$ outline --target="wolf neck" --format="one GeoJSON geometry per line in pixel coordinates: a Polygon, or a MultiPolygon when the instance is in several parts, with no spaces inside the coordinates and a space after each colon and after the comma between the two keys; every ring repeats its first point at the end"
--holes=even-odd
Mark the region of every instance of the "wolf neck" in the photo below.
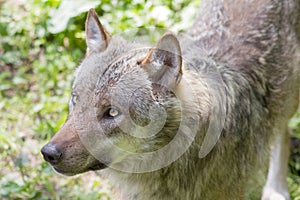
{"type": "MultiPolygon", "coordinates": [[[[137,174],[124,173],[115,171],[109,171],[110,178],[121,192],[122,199],[138,200],[141,199],[180,199],[184,193],[184,199],[220,199],[224,197],[209,196],[214,183],[220,181],[220,174],[214,172],[222,168],[229,170],[229,166],[225,166],[225,162],[222,157],[226,158],[228,154],[232,154],[236,146],[240,145],[244,148],[255,148],[246,146],[249,144],[240,144],[233,139],[237,137],[243,138],[255,133],[255,129],[249,131],[248,122],[255,118],[260,119],[260,117],[253,117],[253,115],[260,115],[264,114],[251,108],[260,106],[258,91],[244,78],[242,74],[223,65],[217,65],[216,62],[203,60],[202,65],[195,68],[188,68],[183,71],[183,76],[182,80],[191,80],[188,82],[182,82],[179,84],[177,94],[183,97],[184,102],[192,109],[199,110],[202,128],[205,124],[212,113],[210,111],[212,100],[220,91],[216,86],[220,84],[214,73],[205,73],[212,69],[219,70],[221,76],[224,81],[224,87],[228,95],[223,99],[219,99],[221,104],[226,107],[227,117],[230,119],[240,118],[239,123],[229,119],[230,122],[225,122],[223,134],[221,140],[230,140],[233,147],[227,147],[226,151],[222,150],[222,141],[218,142],[211,153],[203,159],[199,159],[198,155],[200,148],[201,142],[205,133],[199,131],[195,140],[186,153],[173,163],[162,169],[152,172],[137,174]],[[190,90],[199,96],[198,102],[200,107],[198,108],[195,102],[191,101],[192,98],[190,90]],[[219,157],[212,162],[211,157],[219,157]],[[239,102],[244,106],[238,106],[239,102]]],[[[230,166],[231,173],[235,173],[240,166],[230,166]]],[[[240,180],[227,180],[233,183],[238,184],[240,180]]],[[[222,183],[220,182],[218,187],[223,188],[222,183]]],[[[257,122],[257,127],[263,122],[257,122]]],[[[258,158],[249,158],[245,155],[249,160],[258,158]]],[[[237,154],[237,158],[242,157],[237,154]]],[[[262,144],[256,146],[265,146],[262,144]]],[[[265,110],[260,108],[257,110],[265,110]]],[[[246,141],[242,139],[238,141],[246,141]]],[[[244,167],[247,170],[251,170],[244,167]]],[[[227,199],[233,199],[228,197],[227,199]]]]}

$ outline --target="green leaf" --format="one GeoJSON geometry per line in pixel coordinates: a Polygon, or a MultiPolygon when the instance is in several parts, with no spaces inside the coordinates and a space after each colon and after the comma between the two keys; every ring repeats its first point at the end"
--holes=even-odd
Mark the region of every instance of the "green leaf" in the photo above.
{"type": "Polygon", "coordinates": [[[72,1],[72,3],[70,3],[70,1],[66,0],[62,1],[58,9],[53,10],[50,14],[50,18],[48,26],[48,30],[52,33],[58,33],[66,29],[68,21],[70,20],[70,18],[74,17],[83,12],[87,11],[91,8],[93,8],[100,4],[100,0],[80,0],[72,1]]]}

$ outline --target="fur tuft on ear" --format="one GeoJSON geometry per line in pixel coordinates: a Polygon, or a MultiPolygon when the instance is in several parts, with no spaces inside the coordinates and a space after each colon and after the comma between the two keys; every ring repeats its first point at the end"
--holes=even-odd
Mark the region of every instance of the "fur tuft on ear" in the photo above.
{"type": "Polygon", "coordinates": [[[148,73],[153,82],[159,83],[172,88],[176,86],[180,82],[182,75],[182,59],[180,46],[176,36],[169,32],[166,32],[160,39],[157,43],[156,46],[151,49],[150,50],[145,58],[138,63],[148,72],[148,73]]]}
{"type": "Polygon", "coordinates": [[[88,13],[87,19],[86,22],[86,38],[87,50],[87,54],[89,54],[92,52],[101,52],[105,50],[107,48],[108,44],[108,40],[109,40],[111,36],[110,35],[103,27],[98,18],[97,14],[94,9],[90,9],[88,13]]]}

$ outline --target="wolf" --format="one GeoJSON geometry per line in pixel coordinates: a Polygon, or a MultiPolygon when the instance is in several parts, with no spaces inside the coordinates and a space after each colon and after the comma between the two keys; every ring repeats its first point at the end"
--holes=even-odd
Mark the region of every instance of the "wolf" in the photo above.
{"type": "Polygon", "coordinates": [[[300,50],[299,46],[300,32],[300,0],[247,0],[243,1],[225,0],[202,0],[194,25],[183,35],[176,36],[170,32],[165,32],[154,46],[126,40],[119,36],[111,36],[101,24],[95,11],[91,9],[88,14],[86,22],[86,37],[87,51],[86,56],[76,71],[69,106],[69,114],[65,123],[54,137],[41,150],[45,160],[49,162],[57,172],[70,176],[92,170],[98,170],[110,179],[121,199],[134,200],[170,200],[197,200],[201,199],[210,200],[238,200],[245,199],[251,181],[257,177],[257,171],[269,161],[269,168],[265,185],[261,196],[262,200],[282,200],[290,198],[286,179],[289,153],[289,138],[288,121],[296,111],[299,103],[300,50]]]}

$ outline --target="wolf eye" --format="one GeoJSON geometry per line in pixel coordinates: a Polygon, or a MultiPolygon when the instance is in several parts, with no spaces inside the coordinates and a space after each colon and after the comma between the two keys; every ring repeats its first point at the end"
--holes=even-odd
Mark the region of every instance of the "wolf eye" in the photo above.
{"type": "Polygon", "coordinates": [[[120,113],[117,109],[113,108],[109,108],[106,113],[105,116],[107,118],[113,118],[119,115],[120,113]]]}
{"type": "Polygon", "coordinates": [[[115,116],[119,115],[119,111],[113,108],[110,108],[108,112],[109,116],[113,117],[117,117],[115,116]]]}

